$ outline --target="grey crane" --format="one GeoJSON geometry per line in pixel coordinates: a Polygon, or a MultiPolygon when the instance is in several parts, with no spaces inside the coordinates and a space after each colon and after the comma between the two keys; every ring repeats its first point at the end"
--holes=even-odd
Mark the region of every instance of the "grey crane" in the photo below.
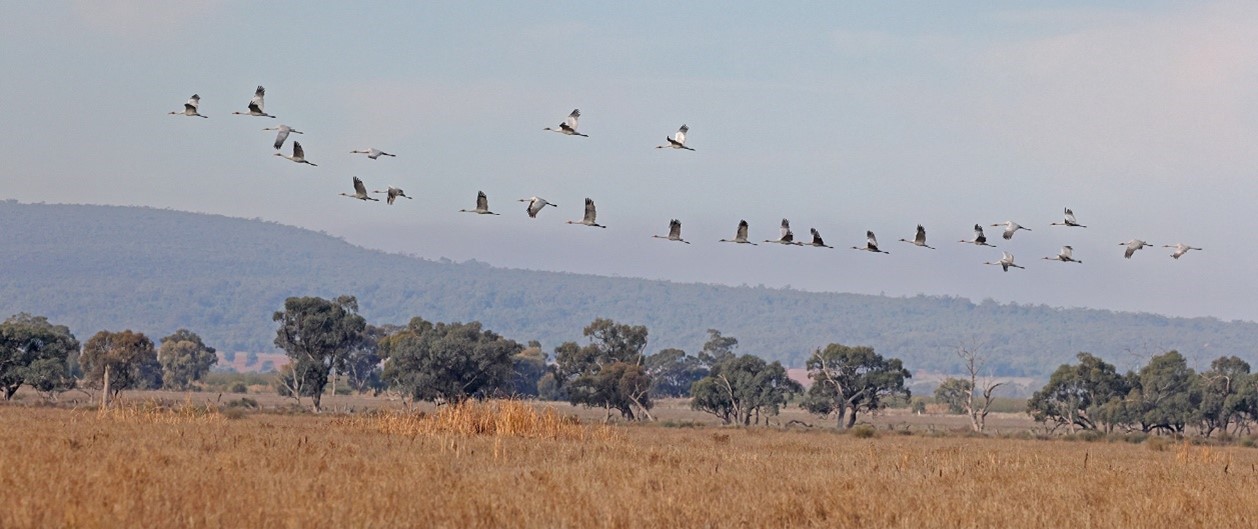
{"type": "Polygon", "coordinates": [[[355,192],[353,195],[342,192],[340,195],[365,201],[380,201],[369,196],[367,192],[364,184],[361,179],[355,176],[353,179],[353,185],[355,192]]]}
{"type": "Polygon", "coordinates": [[[563,134],[573,136],[571,135],[586,137],[588,136],[577,131],[579,116],[580,118],[580,113],[579,109],[574,109],[565,120],[565,121],[559,124],[557,128],[553,128],[547,127],[542,129],[557,132],[563,134]]]}
{"type": "Polygon", "coordinates": [[[568,224],[578,224],[593,227],[605,228],[607,227],[596,223],[596,209],[594,201],[590,198],[586,197],[585,200],[585,206],[582,220],[578,221],[567,221],[568,224]]]}
{"type": "Polygon", "coordinates": [[[1182,243],[1178,243],[1175,245],[1163,245],[1163,247],[1176,249],[1170,256],[1177,260],[1185,254],[1190,250],[1202,250],[1202,248],[1194,247],[1189,246],[1182,243]]]}
{"type": "Polygon", "coordinates": [[[367,148],[350,151],[353,154],[366,154],[369,159],[377,159],[381,156],[396,157],[395,154],[388,153],[375,148],[367,148]]]}
{"type": "Polygon", "coordinates": [[[460,209],[459,211],[479,214],[496,215],[500,215],[489,210],[488,202],[486,194],[482,191],[478,191],[476,202],[476,206],[474,210],[460,209]]]}
{"type": "Polygon", "coordinates": [[[852,249],[867,251],[874,253],[880,253],[889,254],[889,252],[880,250],[874,232],[870,231],[866,231],[867,240],[866,245],[862,247],[860,246],[851,246],[852,249]]]}
{"type": "Polygon", "coordinates": [[[812,239],[810,243],[799,243],[802,245],[807,245],[817,247],[834,248],[825,244],[818,230],[814,228],[810,228],[812,239]]]}
{"type": "Polygon", "coordinates": [[[169,112],[169,114],[207,118],[207,116],[201,115],[198,110],[199,108],[200,96],[197,94],[193,94],[184,105],[184,109],[181,111],[175,111],[169,112]]]}
{"type": "Polygon", "coordinates": [[[1064,208],[1064,217],[1063,222],[1054,222],[1050,225],[1058,226],[1056,225],[1071,227],[1077,227],[1086,228],[1087,226],[1078,223],[1074,214],[1070,208],[1064,208]]]}
{"type": "Polygon", "coordinates": [[[789,225],[789,221],[787,219],[783,218],[781,222],[780,234],[780,238],[776,240],[765,240],[766,243],[775,243],[787,245],[794,245],[799,244],[794,241],[794,237],[789,225]]]}
{"type": "Polygon", "coordinates": [[[277,116],[266,114],[264,111],[264,102],[265,90],[263,86],[259,85],[255,90],[255,94],[251,99],[248,105],[248,112],[233,112],[234,115],[243,115],[274,118],[277,116]]]}
{"type": "Polygon", "coordinates": [[[1014,256],[1006,251],[1002,251],[1002,258],[996,262],[985,262],[984,265],[998,265],[1002,267],[1003,271],[1007,272],[1011,267],[1016,268],[1024,269],[1025,267],[1015,264],[1014,263],[1014,256]]]}
{"type": "Polygon", "coordinates": [[[1125,246],[1126,248],[1124,254],[1124,258],[1130,259],[1135,252],[1147,246],[1153,246],[1153,245],[1142,240],[1137,239],[1133,239],[1124,243],[1119,243],[1120,246],[1125,246]]]}
{"type": "Polygon", "coordinates": [[[557,204],[550,203],[544,199],[536,196],[518,200],[521,202],[527,202],[526,211],[530,218],[536,218],[537,214],[547,205],[557,207],[557,204]]]}
{"type": "Polygon", "coordinates": [[[671,219],[669,225],[669,231],[668,236],[652,235],[653,238],[658,238],[673,241],[682,242],[686,244],[690,244],[689,242],[682,239],[681,236],[681,222],[677,219],[671,219]]]}
{"type": "Polygon", "coordinates": [[[285,155],[279,151],[273,155],[282,157],[297,163],[302,163],[316,166],[318,165],[304,159],[304,150],[299,142],[296,141],[292,142],[293,150],[293,155],[285,155]]]}
{"type": "Polygon", "coordinates": [[[1009,241],[1011,239],[1016,231],[1020,229],[1031,231],[1031,229],[1022,226],[1015,222],[1010,220],[999,224],[993,224],[994,227],[1003,226],[1005,227],[1001,237],[1009,241]]]}
{"type": "Polygon", "coordinates": [[[974,236],[973,240],[961,240],[958,242],[972,244],[979,246],[983,246],[994,247],[994,245],[988,244],[982,226],[978,224],[974,224],[974,236]]]}
{"type": "Polygon", "coordinates": [[[718,242],[730,242],[734,243],[756,245],[756,243],[750,242],[748,239],[748,223],[744,220],[740,220],[736,233],[735,238],[731,240],[722,239],[718,242]]]}
{"type": "Polygon", "coordinates": [[[685,145],[686,135],[689,129],[684,123],[672,137],[666,137],[668,144],[666,145],[658,145],[656,149],[668,148],[689,150],[694,152],[694,149],[685,145]]]}
{"type": "Polygon", "coordinates": [[[930,249],[936,249],[926,244],[926,233],[924,227],[918,223],[915,236],[913,240],[899,239],[899,241],[909,243],[913,245],[930,249]]]}
{"type": "Polygon", "coordinates": [[[273,146],[276,150],[280,150],[290,133],[295,134],[304,134],[304,133],[281,123],[278,127],[268,127],[261,130],[268,131],[273,130],[278,132],[273,146]]]}
{"type": "Polygon", "coordinates": [[[1073,250],[1072,246],[1066,245],[1061,247],[1058,255],[1050,257],[1042,257],[1046,260],[1052,260],[1066,262],[1082,263],[1082,261],[1073,258],[1073,250]]]}
{"type": "Polygon", "coordinates": [[[391,186],[387,186],[387,190],[382,191],[380,190],[373,190],[372,193],[377,194],[387,194],[386,201],[388,205],[392,205],[398,197],[412,199],[412,197],[407,196],[401,188],[396,187],[389,185],[391,186]]]}

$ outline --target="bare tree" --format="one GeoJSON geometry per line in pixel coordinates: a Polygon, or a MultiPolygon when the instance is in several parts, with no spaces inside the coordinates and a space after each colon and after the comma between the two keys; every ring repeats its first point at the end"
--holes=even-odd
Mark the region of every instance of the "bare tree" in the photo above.
{"type": "Polygon", "coordinates": [[[982,433],[985,428],[985,420],[989,412],[994,396],[995,390],[1007,382],[997,382],[990,377],[983,377],[981,381],[979,375],[985,366],[986,357],[980,353],[980,348],[976,346],[967,347],[963,345],[957,348],[957,355],[961,360],[968,376],[968,389],[962,403],[965,411],[971,422],[971,427],[975,432],[982,433]]]}

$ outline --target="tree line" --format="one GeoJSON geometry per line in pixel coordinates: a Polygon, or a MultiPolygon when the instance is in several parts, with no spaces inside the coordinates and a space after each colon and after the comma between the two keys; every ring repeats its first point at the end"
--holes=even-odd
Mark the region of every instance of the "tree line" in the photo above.
{"type": "Polygon", "coordinates": [[[647,354],[648,328],[598,317],[581,331],[585,343],[567,341],[554,348],[552,358],[535,341],[525,345],[484,328],[481,323],[441,323],[415,317],[404,326],[372,326],[358,312],[357,300],[349,295],[329,300],[317,297],[292,297],[272,317],[278,325],[275,343],[292,361],[280,371],[279,391],[299,401],[306,397],[317,411],[330,376],[340,372],[357,391],[392,391],[408,399],[441,403],[493,397],[533,397],[604,409],[606,419],[617,414],[627,420],[651,420],[655,399],[671,397],[690,397],[692,408],[709,413],[729,424],[754,424],[776,414],[797,396],[801,406],[818,415],[833,415],[839,428],[851,428],[859,414],[883,408],[889,398],[910,396],[904,382],[912,376],[899,359],[886,359],[869,348],[832,344],[815,352],[807,367],[813,383],[808,389],[788,377],[784,365],[749,354],[736,354],[738,340],[711,328],[703,348],[694,356],[674,347],[647,354]]]}
{"type": "Polygon", "coordinates": [[[142,333],[129,330],[114,332],[103,329],[81,344],[66,326],[53,324],[44,317],[23,313],[13,316],[0,323],[0,386],[5,400],[11,400],[21,386],[28,386],[50,400],[55,400],[57,395],[80,386],[107,389],[111,397],[125,389],[185,389],[205,375],[218,360],[215,349],[204,344],[197,334],[182,328],[160,340],[160,347],[142,333]]]}
{"type": "MultiPolygon", "coordinates": [[[[290,358],[276,379],[276,390],[319,411],[330,380],[336,376],[357,392],[391,392],[409,400],[446,403],[488,398],[538,398],[603,409],[607,418],[617,415],[627,420],[651,420],[657,398],[689,398],[691,407],[731,424],[758,424],[793,403],[814,414],[833,417],[838,428],[851,428],[860,414],[876,411],[894,400],[908,400],[907,380],[913,377],[898,358],[884,358],[869,347],[832,344],[814,350],[805,364],[811,384],[807,389],[789,377],[781,363],[737,352],[738,340],[711,328],[704,346],[694,355],[672,347],[648,354],[648,328],[598,317],[582,330],[582,341],[565,341],[547,355],[536,341],[522,344],[483,327],[480,322],[431,322],[417,316],[404,325],[371,325],[359,314],[356,297],[290,297],[272,317],[276,325],[274,344],[290,358]]],[[[1246,431],[1258,418],[1258,374],[1251,373],[1249,364],[1234,355],[1217,358],[1207,371],[1196,373],[1176,350],[1153,357],[1145,367],[1121,375],[1114,366],[1089,353],[1079,353],[1076,364],[1062,364],[1028,402],[1027,411],[1036,420],[1072,432],[1083,430],[1183,433],[1193,428],[1205,435],[1246,431]]],[[[184,328],[160,340],[160,347],[141,332],[101,330],[81,345],[67,327],[23,312],[0,323],[0,388],[9,400],[23,384],[49,398],[80,385],[103,389],[108,372],[110,394],[127,389],[188,389],[216,363],[215,349],[184,328]]],[[[969,377],[945,380],[936,390],[936,399],[970,415],[973,428],[980,433],[998,383],[979,379],[985,358],[963,347],[958,353],[969,377]]]]}
{"type": "Polygon", "coordinates": [[[1173,350],[1153,357],[1143,367],[1122,374],[1111,364],[1089,353],[1078,353],[1077,363],[1060,365],[1046,385],[1034,394],[1028,402],[1027,410],[1037,420],[1072,433],[1082,430],[1181,434],[1194,429],[1206,438],[1218,433],[1233,435],[1249,429],[1258,418],[1258,374],[1251,373],[1251,365],[1236,356],[1222,356],[1212,361],[1208,370],[1196,373],[1178,351],[1173,350]]]}

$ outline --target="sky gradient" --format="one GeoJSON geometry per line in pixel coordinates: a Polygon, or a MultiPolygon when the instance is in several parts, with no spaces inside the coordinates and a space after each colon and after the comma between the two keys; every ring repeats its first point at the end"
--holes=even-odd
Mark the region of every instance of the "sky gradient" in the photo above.
{"type": "Polygon", "coordinates": [[[698,282],[909,296],[917,294],[1258,321],[1257,245],[1246,231],[1257,194],[1258,78],[1258,4],[1246,2],[1156,3],[1117,2],[1009,3],[997,8],[924,2],[740,6],[717,2],[487,4],[467,2],[309,5],[295,2],[92,2],[8,3],[0,25],[0,159],[0,198],[31,202],[136,205],[266,219],[326,232],[360,245],[435,259],[476,260],[498,266],[698,282]],[[754,241],[776,238],[780,219],[789,218],[799,239],[815,226],[835,249],[719,244],[746,218],[754,241]],[[297,128],[312,168],[272,156],[273,133],[260,130],[281,123],[297,128]],[[416,199],[391,206],[347,200],[352,175],[374,189],[396,184],[416,199]],[[1007,220],[1032,228],[1005,242],[988,226],[997,249],[958,244],[975,225],[1007,220]],[[267,88],[266,110],[279,119],[238,116],[259,84],[267,88]],[[543,132],[580,107],[582,139],[543,132]],[[685,122],[694,152],[653,149],[685,122]],[[533,194],[561,205],[529,220],[516,200],[533,194]],[[575,226],[585,196],[596,200],[603,230],[575,226]],[[169,116],[195,91],[207,119],[169,116]],[[462,214],[483,189],[500,217],[462,214]],[[672,217],[682,220],[688,245],[659,241],[672,217]],[[890,256],[851,251],[873,229],[890,256]],[[935,252],[899,243],[923,223],[935,252]],[[1028,269],[1002,271],[981,263],[998,259],[1004,248],[1028,269]],[[1119,244],[1134,237],[1157,244],[1126,261],[1119,244]],[[1175,261],[1161,245],[1179,242],[1206,248],[1175,261]],[[348,152],[371,145],[399,156],[375,161],[348,152]],[[1082,265],[1044,261],[1069,243],[1082,265]],[[1051,227],[1071,207],[1087,229],[1051,227]]]}

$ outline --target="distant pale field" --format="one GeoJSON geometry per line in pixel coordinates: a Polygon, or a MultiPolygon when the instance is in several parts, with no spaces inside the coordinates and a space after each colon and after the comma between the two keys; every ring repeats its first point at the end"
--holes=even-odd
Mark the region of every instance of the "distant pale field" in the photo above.
{"type": "Polygon", "coordinates": [[[0,527],[574,527],[1251,527],[1258,518],[1258,449],[1166,443],[1133,444],[902,435],[881,429],[874,439],[836,434],[831,429],[785,430],[778,428],[667,428],[656,425],[596,426],[522,404],[498,404],[426,414],[283,415],[254,413],[234,420],[201,404],[160,411],[138,403],[107,412],[0,405],[0,527]]]}

